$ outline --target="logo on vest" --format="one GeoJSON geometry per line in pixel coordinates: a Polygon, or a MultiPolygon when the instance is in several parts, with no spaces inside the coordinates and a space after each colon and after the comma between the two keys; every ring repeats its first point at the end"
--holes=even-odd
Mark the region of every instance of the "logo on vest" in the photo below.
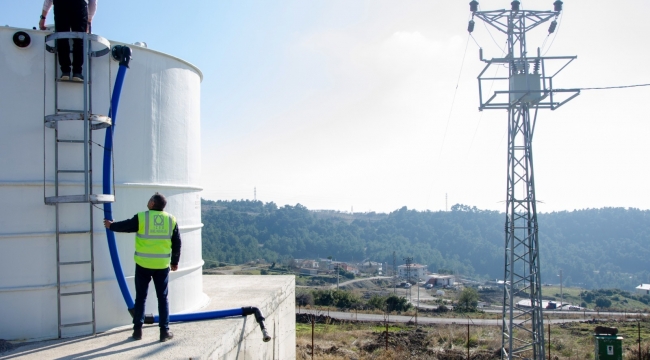
{"type": "Polygon", "coordinates": [[[160,228],[164,227],[164,217],[161,215],[154,215],[153,221],[155,229],[156,227],[157,229],[155,230],[161,230],[160,228]]]}

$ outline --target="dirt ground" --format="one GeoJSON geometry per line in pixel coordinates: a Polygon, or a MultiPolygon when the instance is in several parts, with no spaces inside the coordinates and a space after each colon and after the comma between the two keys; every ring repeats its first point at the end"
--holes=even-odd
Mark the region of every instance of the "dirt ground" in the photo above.
{"type": "MultiPolygon", "coordinates": [[[[444,335],[437,329],[430,327],[424,327],[416,328],[412,326],[389,325],[388,337],[384,324],[372,324],[359,322],[341,321],[322,315],[315,318],[314,349],[314,359],[355,359],[359,360],[374,359],[380,360],[387,359],[406,359],[419,360],[430,359],[453,360],[467,359],[466,334],[460,327],[455,331],[449,332],[448,326],[442,326],[438,328],[445,328],[444,335]]],[[[298,314],[297,319],[298,326],[296,359],[311,359],[311,320],[308,314],[298,314]]],[[[495,353],[497,347],[493,349],[484,341],[479,347],[478,340],[474,337],[470,337],[470,360],[479,360],[499,358],[495,353]]],[[[490,326],[482,329],[489,330],[490,326]]]]}
{"type": "MultiPolygon", "coordinates": [[[[341,321],[321,315],[315,318],[314,331],[314,359],[336,360],[341,359],[367,360],[402,359],[422,360],[427,359],[456,360],[468,359],[468,338],[467,327],[462,325],[437,325],[416,327],[412,325],[389,324],[388,335],[384,324],[347,321],[341,321]]],[[[577,323],[565,323],[551,326],[551,352],[553,360],[576,359],[594,359],[593,331],[596,326],[602,325],[618,328],[619,334],[623,336],[624,358],[638,359],[638,321],[620,320],[593,320],[577,323]]],[[[500,359],[501,331],[498,326],[472,326],[469,335],[469,360],[477,360],[500,359]]],[[[312,359],[311,343],[312,339],[312,331],[311,318],[306,314],[298,314],[297,318],[296,341],[296,359],[312,359]]],[[[650,360],[650,321],[641,321],[641,360],[650,360]]]]}

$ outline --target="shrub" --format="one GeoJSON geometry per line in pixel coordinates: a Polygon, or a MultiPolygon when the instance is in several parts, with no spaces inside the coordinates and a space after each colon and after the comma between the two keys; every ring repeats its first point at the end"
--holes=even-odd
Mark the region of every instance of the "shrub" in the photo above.
{"type": "Polygon", "coordinates": [[[367,304],[368,308],[373,309],[377,309],[381,310],[385,309],[387,297],[380,296],[376,295],[374,295],[368,300],[367,304]]]}
{"type": "Polygon", "coordinates": [[[444,313],[449,311],[449,308],[447,306],[443,305],[439,305],[437,309],[435,311],[439,313],[444,313]]]}
{"type": "Polygon", "coordinates": [[[596,300],[596,306],[600,307],[601,308],[609,308],[611,305],[612,304],[610,300],[606,298],[602,297],[598,297],[596,300]]]}
{"type": "Polygon", "coordinates": [[[389,312],[392,311],[405,311],[409,309],[410,309],[411,305],[410,305],[405,297],[398,297],[397,295],[391,294],[393,295],[388,296],[386,300],[387,307],[389,312]]]}
{"type": "Polygon", "coordinates": [[[339,308],[350,308],[359,307],[361,304],[360,299],[354,294],[348,291],[342,290],[318,290],[313,292],[314,303],[317,305],[326,306],[335,306],[339,308]]]}
{"type": "Polygon", "coordinates": [[[314,305],[314,298],[311,292],[305,292],[303,293],[296,293],[296,304],[300,306],[314,305]]]}

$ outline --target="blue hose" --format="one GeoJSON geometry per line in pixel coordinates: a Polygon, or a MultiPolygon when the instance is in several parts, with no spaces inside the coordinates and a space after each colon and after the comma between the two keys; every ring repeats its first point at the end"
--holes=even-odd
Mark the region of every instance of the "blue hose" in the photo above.
{"type": "MultiPolygon", "coordinates": [[[[111,100],[111,108],[109,115],[112,120],[112,125],[106,129],[105,137],[103,163],[103,194],[111,194],[111,165],[113,134],[114,128],[116,124],[117,113],[122,87],[128,65],[120,63],[111,100]]],[[[108,245],[113,267],[122,295],[130,313],[134,307],[134,302],[130,294],[122,268],[116,244],[114,232],[106,228],[106,234],[108,241],[108,245]]],[[[104,203],[104,218],[113,221],[112,210],[112,203],[104,203]]]]}
{"type": "MultiPolygon", "coordinates": [[[[111,194],[111,170],[114,126],[115,128],[118,107],[125,75],[130,60],[131,50],[125,46],[116,46],[113,50],[115,56],[120,57],[120,63],[111,100],[111,107],[109,114],[112,120],[112,125],[106,129],[105,137],[103,163],[103,194],[111,194]]],[[[261,329],[264,343],[271,340],[264,323],[265,318],[257,307],[243,307],[239,308],[182,314],[171,314],[169,322],[195,321],[228,317],[254,315],[261,329]]],[[[130,314],[134,316],[134,302],[129,291],[122,268],[114,234],[110,229],[106,229],[108,245],[113,267],[119,287],[130,314]]],[[[112,203],[104,203],[104,218],[112,221],[112,203]]],[[[145,315],[145,324],[159,323],[159,316],[145,315]]]]}
{"type": "MultiPolygon", "coordinates": [[[[170,322],[191,321],[195,321],[218,318],[240,316],[244,315],[242,308],[236,308],[232,309],[218,310],[212,311],[202,312],[183,314],[171,314],[169,320],[170,322]]],[[[153,322],[158,323],[160,318],[155,314],[153,322]]]]}

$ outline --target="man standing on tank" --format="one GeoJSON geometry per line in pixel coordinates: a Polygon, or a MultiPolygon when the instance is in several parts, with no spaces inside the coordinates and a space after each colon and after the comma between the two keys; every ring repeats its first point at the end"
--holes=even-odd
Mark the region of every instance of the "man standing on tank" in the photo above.
{"type": "MultiPolygon", "coordinates": [[[[45,20],[50,9],[54,4],[55,32],[90,32],[91,23],[96,11],[97,4],[97,0],[44,0],[43,8],[39,23],[39,28],[46,31],[45,20]]],[[[83,52],[83,41],[80,39],[73,39],[73,58],[71,63],[70,58],[70,49],[68,39],[61,39],[57,41],[57,49],[58,59],[62,73],[61,80],[83,81],[82,68],[84,59],[83,52]]]]}
{"type": "Polygon", "coordinates": [[[166,199],[162,194],[156,193],[149,199],[147,206],[148,211],[138,213],[133,218],[118,222],[113,222],[104,218],[104,227],[116,232],[136,232],[134,257],[136,265],[135,274],[135,281],[136,295],[133,318],[133,339],[138,340],[142,339],[142,328],[144,320],[145,303],[147,296],[150,280],[153,279],[158,301],[160,336],[160,341],[164,342],[172,338],[173,334],[169,330],[169,316],[168,289],[169,271],[177,271],[181,248],[181,240],[175,216],[163,211],[166,205],[166,199]]]}

